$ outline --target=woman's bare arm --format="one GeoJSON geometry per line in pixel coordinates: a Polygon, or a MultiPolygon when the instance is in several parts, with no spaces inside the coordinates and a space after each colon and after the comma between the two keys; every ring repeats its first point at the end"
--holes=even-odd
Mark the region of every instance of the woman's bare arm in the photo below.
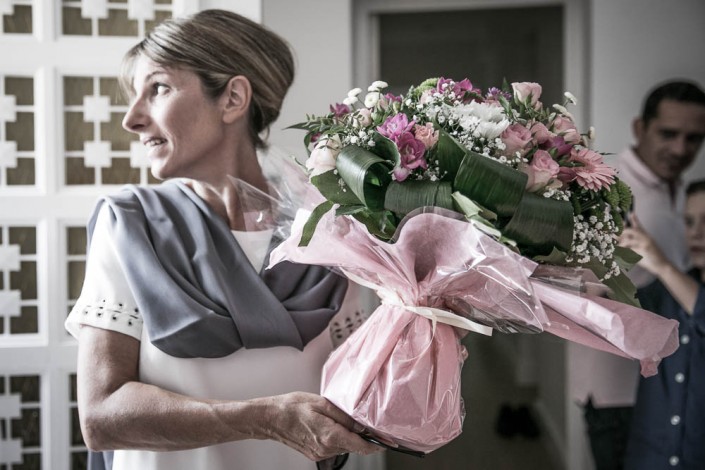
{"type": "Polygon", "coordinates": [[[94,450],[137,449],[157,451],[182,450],[245,439],[271,439],[284,443],[314,460],[320,460],[343,452],[372,453],[380,448],[366,442],[350,430],[356,425],[353,420],[324,398],[314,394],[299,392],[244,401],[221,401],[196,399],[138,382],[139,342],[133,338],[116,332],[85,326],[80,332],[78,370],[78,400],[82,431],[88,447],[94,450]]]}

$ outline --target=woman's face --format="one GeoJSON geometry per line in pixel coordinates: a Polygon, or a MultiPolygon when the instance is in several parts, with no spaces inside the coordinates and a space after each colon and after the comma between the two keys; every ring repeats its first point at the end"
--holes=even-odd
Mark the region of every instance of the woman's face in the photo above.
{"type": "Polygon", "coordinates": [[[686,237],[693,265],[701,270],[705,269],[705,192],[699,191],[688,196],[686,203],[685,215],[686,231],[686,237]]]}
{"type": "Polygon", "coordinates": [[[222,175],[224,170],[220,162],[227,161],[228,152],[232,156],[232,151],[227,145],[225,124],[222,118],[223,114],[218,99],[212,99],[205,95],[199,78],[192,70],[164,67],[143,56],[139,56],[135,63],[133,83],[134,97],[122,122],[124,129],[139,135],[141,143],[147,147],[147,155],[151,162],[151,172],[156,178],[163,179],[181,177],[210,181],[222,175]]]}

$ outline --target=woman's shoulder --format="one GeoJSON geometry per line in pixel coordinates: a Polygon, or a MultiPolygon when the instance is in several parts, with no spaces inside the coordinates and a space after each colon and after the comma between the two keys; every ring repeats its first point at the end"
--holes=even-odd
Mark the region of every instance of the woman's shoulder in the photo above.
{"type": "Polygon", "coordinates": [[[94,207],[92,218],[96,217],[101,210],[110,210],[114,212],[132,212],[145,213],[158,211],[166,207],[176,207],[190,198],[188,185],[179,180],[171,180],[154,185],[125,185],[116,191],[102,196],[97,201],[94,207]]]}

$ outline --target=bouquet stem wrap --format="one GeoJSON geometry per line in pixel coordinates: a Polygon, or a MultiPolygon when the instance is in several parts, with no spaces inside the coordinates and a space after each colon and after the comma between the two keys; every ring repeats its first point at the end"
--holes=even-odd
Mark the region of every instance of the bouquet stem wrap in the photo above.
{"type": "Polygon", "coordinates": [[[571,341],[639,360],[644,375],[653,375],[660,360],[677,349],[677,322],[634,307],[558,287],[532,277],[538,264],[508,249],[465,220],[459,220],[448,211],[436,210],[411,214],[399,225],[396,242],[385,242],[371,235],[363,224],[348,216],[335,217],[331,212],[322,217],[308,247],[297,246],[308,213],[297,214],[290,237],[271,253],[270,265],[285,260],[337,268],[354,281],[374,288],[383,302],[369,319],[331,355],[324,366],[321,393],[381,439],[416,450],[429,452],[449,442],[460,434],[465,413],[460,392],[460,374],[466,354],[455,327],[445,324],[440,310],[456,314],[460,327],[486,333],[485,327],[507,332],[548,332],[571,341]],[[431,320],[415,312],[425,312],[431,320]]]}

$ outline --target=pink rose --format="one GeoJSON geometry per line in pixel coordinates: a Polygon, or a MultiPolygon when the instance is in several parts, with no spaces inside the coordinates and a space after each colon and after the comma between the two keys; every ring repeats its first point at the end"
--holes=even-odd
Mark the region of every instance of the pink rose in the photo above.
{"type": "Polygon", "coordinates": [[[504,155],[513,157],[516,156],[517,152],[522,156],[527,152],[527,147],[532,139],[532,134],[527,128],[520,124],[515,123],[506,128],[499,137],[505,145],[504,155]]]}
{"type": "Polygon", "coordinates": [[[532,135],[534,139],[538,144],[542,144],[554,136],[543,123],[539,122],[535,122],[530,129],[532,135]]]}
{"type": "Polygon", "coordinates": [[[566,143],[571,145],[579,143],[581,139],[581,136],[572,120],[564,116],[559,115],[556,116],[551,124],[552,131],[563,138],[566,143]]]}
{"type": "Polygon", "coordinates": [[[354,117],[355,117],[354,124],[360,127],[367,127],[372,124],[371,111],[369,108],[363,108],[358,110],[354,117]]]}
{"type": "Polygon", "coordinates": [[[532,82],[513,82],[512,86],[515,98],[518,102],[523,103],[535,109],[541,109],[542,105],[539,99],[542,92],[542,88],[540,84],[532,82]]]}
{"type": "Polygon", "coordinates": [[[430,149],[437,143],[439,136],[439,132],[435,130],[432,123],[427,123],[423,126],[419,125],[418,124],[414,126],[414,134],[416,138],[424,144],[426,149],[430,149]]]}
{"type": "Polygon", "coordinates": [[[428,89],[423,92],[422,93],[419,99],[419,104],[423,104],[422,105],[426,104],[432,100],[433,96],[433,93],[436,91],[433,89],[428,89]]]}
{"type": "Polygon", "coordinates": [[[559,164],[551,157],[549,153],[544,150],[537,150],[533,155],[530,165],[521,165],[521,170],[528,175],[526,187],[527,191],[532,192],[536,192],[544,188],[558,176],[560,168],[559,164]]]}
{"type": "Polygon", "coordinates": [[[309,178],[335,169],[337,157],[341,150],[342,146],[340,139],[337,135],[323,137],[318,140],[308,159],[306,160],[305,165],[310,172],[309,178]]]}

